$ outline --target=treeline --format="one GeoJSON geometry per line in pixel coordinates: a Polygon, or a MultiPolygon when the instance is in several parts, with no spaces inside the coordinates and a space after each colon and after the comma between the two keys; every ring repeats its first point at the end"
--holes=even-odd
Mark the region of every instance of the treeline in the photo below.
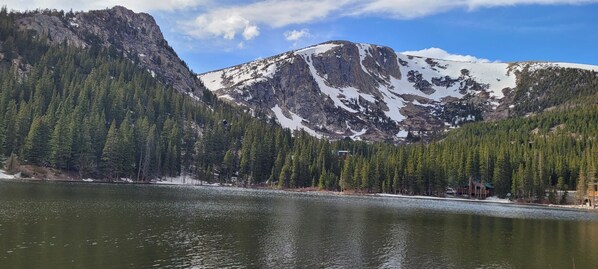
{"type": "Polygon", "coordinates": [[[17,158],[21,163],[54,167],[78,172],[83,177],[114,179],[124,177],[143,181],[165,176],[189,175],[203,180],[251,184],[266,184],[283,188],[315,187],[328,190],[434,195],[442,196],[447,186],[455,188],[467,184],[469,179],[493,183],[496,193],[503,198],[510,192],[513,197],[528,200],[542,200],[547,196],[558,202],[555,191],[579,189],[583,194],[588,183],[595,180],[598,161],[598,147],[595,142],[598,134],[598,106],[588,103],[569,110],[554,111],[527,118],[512,119],[493,123],[473,123],[452,131],[440,140],[403,146],[345,140],[332,142],[311,137],[304,132],[292,134],[256,112],[261,120],[217,100],[207,91],[199,101],[162,85],[132,60],[113,49],[91,48],[84,50],[65,46],[47,46],[42,37],[14,30],[14,16],[4,10],[0,12],[0,40],[4,57],[0,62],[0,156],[17,158]],[[6,46],[11,42],[19,46],[6,46]]]}
{"type": "Polygon", "coordinates": [[[547,197],[557,204],[563,198],[557,195],[557,190],[579,190],[581,199],[588,183],[596,181],[598,164],[598,146],[595,141],[598,136],[598,106],[588,106],[566,111],[555,111],[528,118],[512,119],[494,123],[481,123],[469,124],[452,131],[441,140],[425,144],[421,143],[404,146],[343,141],[331,142],[312,138],[302,133],[293,139],[249,126],[245,138],[253,142],[243,144],[241,162],[238,168],[242,175],[256,182],[276,182],[281,188],[315,187],[331,190],[347,190],[443,196],[447,186],[455,188],[466,186],[470,180],[492,183],[498,196],[505,197],[510,193],[513,198],[539,202],[547,197]],[[349,151],[350,155],[346,158],[338,155],[339,151],[349,151]]]}

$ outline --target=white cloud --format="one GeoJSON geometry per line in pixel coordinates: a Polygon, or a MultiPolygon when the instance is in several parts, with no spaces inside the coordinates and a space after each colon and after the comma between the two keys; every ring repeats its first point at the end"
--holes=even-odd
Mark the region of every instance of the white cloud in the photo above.
{"type": "Polygon", "coordinates": [[[284,33],[284,36],[287,41],[297,41],[301,39],[310,35],[309,30],[307,29],[302,29],[300,30],[296,30],[288,31],[284,33]]]}
{"type": "Polygon", "coordinates": [[[462,9],[473,10],[481,8],[487,8],[504,6],[527,5],[532,5],[579,4],[596,3],[598,0],[420,0],[416,1],[408,0],[371,0],[364,1],[356,8],[350,11],[350,15],[386,15],[400,19],[411,19],[439,13],[455,9],[462,9]]]}
{"type": "Polygon", "coordinates": [[[470,55],[451,54],[446,51],[439,48],[432,47],[432,48],[423,49],[418,51],[407,51],[401,52],[401,54],[408,55],[423,57],[438,59],[465,62],[490,62],[490,60],[482,58],[478,58],[470,55]]]}
{"type": "Polygon", "coordinates": [[[250,39],[259,36],[258,25],[264,25],[273,28],[279,28],[291,25],[308,23],[324,19],[347,4],[355,0],[266,0],[245,5],[222,7],[210,10],[196,17],[193,21],[184,23],[187,34],[199,38],[203,38],[213,36],[220,36],[229,39],[239,33],[243,33],[243,35],[246,39],[250,39]]]}
{"type": "MultiPolygon", "coordinates": [[[[272,28],[279,28],[316,22],[328,18],[352,16],[386,16],[401,19],[411,19],[456,9],[462,9],[469,10],[501,6],[524,5],[581,4],[598,2],[598,0],[420,0],[416,1],[410,0],[262,0],[254,2],[235,5],[219,6],[197,16],[195,20],[186,24],[187,33],[195,37],[202,38],[215,35],[227,38],[233,37],[238,33],[242,33],[246,39],[247,25],[256,26],[262,25],[272,28]],[[239,19],[244,23],[233,23],[239,19]]],[[[256,31],[251,37],[257,36],[260,31],[256,31]]]]}
{"type": "Polygon", "coordinates": [[[259,36],[260,32],[258,27],[254,25],[249,25],[245,27],[243,31],[243,37],[247,40],[253,39],[255,37],[259,36]]]}
{"type": "Polygon", "coordinates": [[[185,24],[187,33],[188,34],[195,37],[202,38],[218,36],[231,41],[239,32],[247,41],[260,35],[259,28],[248,20],[238,14],[231,14],[225,17],[218,18],[219,14],[214,14],[209,16],[198,16],[193,22],[185,24]]]}
{"type": "Polygon", "coordinates": [[[136,0],[106,0],[92,1],[70,0],[31,0],[27,1],[19,0],[4,0],[2,5],[6,5],[8,9],[21,10],[33,10],[39,8],[45,8],[69,10],[72,9],[76,11],[84,10],[82,11],[110,8],[116,5],[120,5],[138,12],[145,12],[159,10],[171,11],[201,6],[213,2],[212,0],[146,0],[142,1],[136,0]]]}
{"type": "Polygon", "coordinates": [[[194,18],[181,22],[182,30],[191,37],[200,38],[210,38],[217,37],[229,40],[234,39],[237,35],[242,36],[246,41],[259,36],[261,28],[281,28],[293,25],[299,25],[317,22],[322,20],[350,16],[382,16],[400,19],[411,19],[456,9],[472,10],[502,6],[529,5],[578,4],[598,3],[598,0],[416,0],[269,0],[239,1],[195,0],[107,0],[91,1],[69,0],[4,0],[2,4],[11,9],[23,10],[27,9],[46,8],[83,10],[108,8],[118,4],[138,12],[159,11],[182,11],[186,14],[197,12],[194,18]]]}

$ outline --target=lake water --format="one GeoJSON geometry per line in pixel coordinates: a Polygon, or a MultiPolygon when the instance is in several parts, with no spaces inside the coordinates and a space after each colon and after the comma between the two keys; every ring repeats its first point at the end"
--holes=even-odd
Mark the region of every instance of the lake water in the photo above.
{"type": "Polygon", "coordinates": [[[206,187],[67,183],[13,182],[0,182],[0,268],[296,268],[598,268],[598,214],[577,211],[548,209],[539,207],[398,198],[366,197],[281,192],[277,191],[206,187]]]}

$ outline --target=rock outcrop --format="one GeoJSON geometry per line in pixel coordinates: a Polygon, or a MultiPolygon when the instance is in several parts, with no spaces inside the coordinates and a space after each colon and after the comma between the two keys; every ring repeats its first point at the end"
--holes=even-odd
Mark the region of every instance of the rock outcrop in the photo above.
{"type": "Polygon", "coordinates": [[[93,46],[97,46],[115,50],[123,53],[126,57],[139,62],[141,66],[165,84],[181,92],[201,97],[204,89],[200,82],[187,66],[177,55],[164,38],[160,29],[151,15],[144,13],[136,13],[119,5],[110,9],[85,12],[67,13],[58,15],[54,14],[50,15],[43,12],[21,13],[16,21],[17,27],[23,30],[31,30],[41,36],[45,37],[50,44],[66,44],[82,48],[89,48],[93,46]]]}

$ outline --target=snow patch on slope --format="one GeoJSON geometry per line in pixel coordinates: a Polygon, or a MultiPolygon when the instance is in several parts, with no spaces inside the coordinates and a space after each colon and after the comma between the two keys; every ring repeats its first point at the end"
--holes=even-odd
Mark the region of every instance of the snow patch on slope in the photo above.
{"type": "Polygon", "coordinates": [[[363,63],[369,53],[368,50],[371,49],[371,45],[367,44],[357,44],[357,47],[359,51],[360,60],[359,62],[363,71],[367,73],[370,73],[368,69],[365,67],[363,63]]]}
{"type": "Polygon", "coordinates": [[[311,135],[320,138],[323,136],[313,130],[303,124],[304,119],[296,114],[289,111],[291,118],[287,118],[284,114],[281,108],[277,105],[271,109],[273,111],[278,121],[282,127],[287,128],[293,130],[299,130],[303,129],[304,130],[311,135]]]}
{"type": "Polygon", "coordinates": [[[211,91],[216,91],[223,88],[232,87],[242,88],[263,81],[273,78],[281,65],[292,61],[291,55],[287,54],[283,54],[278,56],[233,67],[202,74],[198,76],[206,87],[211,91]]]}
{"type": "Polygon", "coordinates": [[[408,135],[408,131],[404,130],[400,130],[396,135],[397,137],[402,138],[406,138],[408,135]]]}
{"type": "Polygon", "coordinates": [[[360,131],[355,131],[351,129],[351,130],[353,133],[353,135],[351,135],[351,139],[353,140],[360,141],[361,139],[360,135],[361,136],[364,135],[367,131],[369,129],[365,128],[364,128],[360,131]]]}
{"type": "Polygon", "coordinates": [[[572,68],[577,69],[588,70],[596,72],[598,72],[598,66],[593,65],[581,64],[567,63],[563,63],[557,62],[559,63],[550,63],[553,65],[563,68],[572,68]]]}
{"type": "Polygon", "coordinates": [[[322,44],[297,50],[296,49],[295,54],[304,55],[302,56],[309,55],[319,55],[327,52],[338,47],[343,46],[340,44],[328,43],[326,44],[322,44]]]}
{"type": "Polygon", "coordinates": [[[455,83],[449,87],[436,86],[432,82],[432,78],[442,78],[448,76],[453,79],[462,77],[467,78],[471,78],[480,84],[487,84],[490,95],[496,99],[500,99],[504,97],[502,90],[505,88],[514,88],[516,85],[516,76],[508,71],[509,64],[505,63],[462,62],[442,60],[432,60],[443,68],[430,66],[430,64],[425,60],[429,58],[414,57],[398,54],[399,59],[407,62],[410,68],[406,70],[402,66],[401,71],[406,74],[406,71],[413,70],[419,72],[425,80],[431,83],[435,92],[431,94],[425,94],[411,85],[414,85],[405,78],[399,80],[393,79],[393,85],[403,93],[407,93],[417,95],[421,95],[439,102],[443,97],[455,97],[460,98],[464,96],[459,91],[461,84],[455,83]],[[469,74],[467,76],[462,74],[462,70],[466,70],[469,74]]]}
{"type": "Polygon", "coordinates": [[[222,83],[222,76],[223,72],[221,69],[220,71],[216,71],[207,73],[200,75],[200,78],[203,83],[205,87],[211,91],[215,91],[217,90],[225,87],[222,83]]]}

